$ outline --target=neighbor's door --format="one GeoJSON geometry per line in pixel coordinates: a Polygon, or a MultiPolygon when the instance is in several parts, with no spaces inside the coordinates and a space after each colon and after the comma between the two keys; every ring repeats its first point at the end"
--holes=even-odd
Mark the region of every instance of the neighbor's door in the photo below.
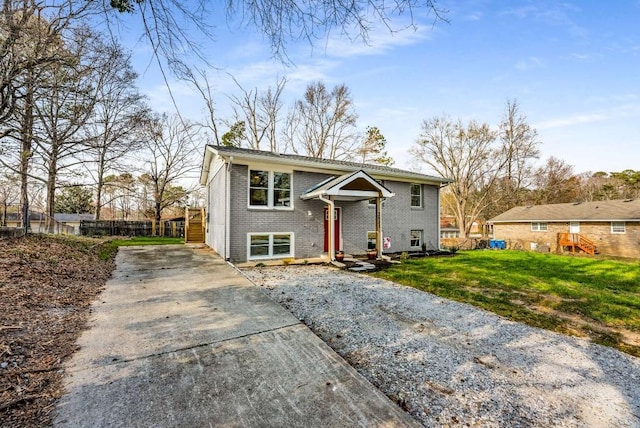
{"type": "MultiPolygon", "coordinates": [[[[341,208],[336,207],[334,211],[334,217],[333,215],[334,223],[334,248],[336,251],[340,250],[340,236],[341,238],[340,230],[341,208]]],[[[329,245],[328,240],[329,235],[328,212],[328,207],[324,207],[324,252],[328,252],[329,245]]]]}
{"type": "Polygon", "coordinates": [[[570,230],[569,232],[572,234],[579,234],[580,232],[580,223],[578,222],[570,222],[569,228],[570,230]]]}

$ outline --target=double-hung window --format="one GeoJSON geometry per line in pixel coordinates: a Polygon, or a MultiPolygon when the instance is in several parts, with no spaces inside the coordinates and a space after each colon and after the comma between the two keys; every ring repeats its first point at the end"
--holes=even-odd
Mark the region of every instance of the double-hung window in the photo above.
{"type": "Polygon", "coordinates": [[[293,257],[293,233],[286,232],[284,233],[252,233],[248,234],[248,259],[275,258],[293,257]]]}
{"type": "Polygon", "coordinates": [[[291,187],[291,174],[286,172],[277,172],[251,169],[249,172],[249,207],[272,208],[292,208],[291,187]]]}
{"type": "Polygon", "coordinates": [[[411,191],[411,202],[410,204],[411,208],[421,208],[422,206],[422,185],[420,184],[411,184],[410,189],[411,187],[410,193],[411,191]]]}
{"type": "Polygon", "coordinates": [[[614,234],[622,234],[626,233],[626,227],[625,222],[619,221],[614,221],[616,222],[611,222],[611,233],[614,234]]]}
{"type": "Polygon", "coordinates": [[[548,229],[548,224],[545,222],[532,222],[531,225],[531,231],[547,231],[548,229]]]}
{"type": "Polygon", "coordinates": [[[423,238],[423,231],[421,230],[411,230],[410,233],[410,246],[413,248],[419,248],[422,246],[423,238]]]}

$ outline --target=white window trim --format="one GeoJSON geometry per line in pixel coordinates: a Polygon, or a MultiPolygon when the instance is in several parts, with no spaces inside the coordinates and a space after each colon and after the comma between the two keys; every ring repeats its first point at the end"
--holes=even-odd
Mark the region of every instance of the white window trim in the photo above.
{"type": "Polygon", "coordinates": [[[547,232],[548,230],[548,223],[546,222],[531,222],[531,231],[534,232],[547,232]],[[544,225],[544,228],[542,228],[542,225],[544,225]],[[537,225],[535,228],[534,225],[537,225]]]}
{"type": "Polygon", "coordinates": [[[409,190],[410,188],[410,208],[413,209],[422,209],[423,207],[423,188],[422,184],[416,183],[410,183],[409,190]],[[414,195],[411,190],[414,185],[419,186],[420,191],[419,196],[419,205],[417,206],[412,205],[412,200],[414,195]]]}
{"type": "Polygon", "coordinates": [[[293,183],[294,177],[293,171],[279,170],[273,170],[262,167],[253,167],[249,166],[247,172],[247,208],[253,210],[269,210],[294,211],[293,183]],[[268,172],[267,202],[267,206],[261,205],[251,205],[251,170],[268,172]],[[274,206],[274,174],[279,173],[289,174],[290,178],[290,206],[274,206]]]}
{"type": "Polygon", "coordinates": [[[626,222],[622,221],[612,221],[611,224],[611,233],[614,234],[625,234],[626,232],[626,222]],[[614,224],[615,224],[618,226],[622,225],[622,230],[614,230],[614,224]]]}
{"type": "Polygon", "coordinates": [[[410,248],[421,248],[424,241],[424,231],[420,229],[411,229],[410,232],[410,248]],[[411,241],[413,240],[411,236],[412,232],[416,231],[414,232],[420,232],[419,245],[415,246],[411,245],[411,241]]]}
{"type": "Polygon", "coordinates": [[[295,250],[294,246],[295,240],[294,232],[251,232],[247,234],[247,260],[262,260],[275,259],[292,258],[295,254],[295,250]],[[269,254],[265,256],[251,256],[251,237],[257,235],[269,235],[269,254]],[[290,235],[290,250],[289,254],[273,255],[273,239],[274,235],[290,235]]]}

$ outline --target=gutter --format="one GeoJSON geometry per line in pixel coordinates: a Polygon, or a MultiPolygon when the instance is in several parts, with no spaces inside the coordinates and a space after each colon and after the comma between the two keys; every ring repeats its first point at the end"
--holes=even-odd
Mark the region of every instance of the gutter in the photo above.
{"type": "MultiPolygon", "coordinates": [[[[345,173],[352,173],[362,169],[368,174],[374,177],[393,180],[396,179],[402,179],[399,181],[413,181],[425,184],[435,185],[452,183],[453,180],[444,178],[431,176],[419,173],[415,173],[410,171],[383,171],[368,167],[367,165],[337,165],[329,163],[321,163],[322,159],[315,160],[291,159],[286,157],[268,156],[251,153],[237,153],[238,160],[254,161],[268,163],[286,165],[305,168],[311,171],[325,173],[329,170],[345,173]]],[[[229,151],[221,156],[230,156],[229,151]]],[[[215,151],[217,149],[211,148],[215,151]]]]}
{"type": "Polygon", "coordinates": [[[225,254],[224,256],[226,261],[229,262],[230,258],[230,231],[231,227],[230,220],[231,216],[230,197],[230,173],[234,158],[233,156],[229,156],[226,170],[225,175],[225,238],[225,254]]]}

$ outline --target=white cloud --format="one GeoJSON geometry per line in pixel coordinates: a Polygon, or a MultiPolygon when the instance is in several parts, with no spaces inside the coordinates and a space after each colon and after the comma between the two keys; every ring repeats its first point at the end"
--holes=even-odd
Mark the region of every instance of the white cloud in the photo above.
{"type": "Polygon", "coordinates": [[[352,40],[340,35],[333,35],[329,37],[325,45],[324,51],[327,56],[338,58],[352,58],[353,56],[374,55],[381,54],[394,48],[400,46],[406,46],[416,44],[431,39],[430,35],[435,30],[433,26],[427,25],[417,25],[414,27],[408,23],[399,27],[400,31],[393,31],[384,26],[380,25],[371,29],[368,34],[369,38],[366,42],[359,40],[352,40]]]}
{"type": "Polygon", "coordinates": [[[544,61],[540,58],[536,57],[530,57],[519,61],[515,64],[515,68],[521,71],[525,71],[533,69],[538,68],[544,65],[544,61]]]}
{"type": "Polygon", "coordinates": [[[607,115],[599,113],[592,113],[590,114],[574,115],[568,117],[553,119],[536,124],[534,128],[543,130],[557,128],[566,127],[583,124],[586,124],[603,121],[608,119],[607,115]]]}

